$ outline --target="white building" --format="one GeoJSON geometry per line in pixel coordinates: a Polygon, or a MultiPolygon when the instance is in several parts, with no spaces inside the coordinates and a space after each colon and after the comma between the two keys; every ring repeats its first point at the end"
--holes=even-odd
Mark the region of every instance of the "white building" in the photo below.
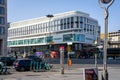
{"type": "Polygon", "coordinates": [[[66,50],[67,45],[70,45],[72,50],[74,51],[83,49],[86,46],[90,46],[94,45],[94,42],[95,40],[100,38],[100,27],[97,20],[90,17],[89,14],[83,12],[75,11],[72,11],[63,13],[57,14],[52,15],[55,16],[50,18],[49,18],[45,16],[38,18],[32,19],[16,22],[10,23],[10,27],[8,30],[8,47],[12,50],[23,52],[25,51],[28,52],[31,50],[35,49],[38,51],[48,51],[49,49],[49,44],[53,45],[52,46],[51,50],[59,50],[59,47],[62,45],[64,45],[66,50]]]}
{"type": "Polygon", "coordinates": [[[120,48],[120,30],[112,32],[109,33],[109,35],[108,40],[109,38],[109,47],[112,48],[120,48]]]}
{"type": "Polygon", "coordinates": [[[7,54],[7,0],[0,0],[0,56],[3,55],[1,56],[6,56],[7,54]]]}

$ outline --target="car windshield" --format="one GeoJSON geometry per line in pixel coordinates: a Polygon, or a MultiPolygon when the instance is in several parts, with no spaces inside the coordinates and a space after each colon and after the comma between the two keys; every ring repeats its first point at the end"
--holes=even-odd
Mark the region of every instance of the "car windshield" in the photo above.
{"type": "Polygon", "coordinates": [[[30,60],[20,60],[20,62],[19,60],[20,64],[28,64],[32,61],[30,60]]]}

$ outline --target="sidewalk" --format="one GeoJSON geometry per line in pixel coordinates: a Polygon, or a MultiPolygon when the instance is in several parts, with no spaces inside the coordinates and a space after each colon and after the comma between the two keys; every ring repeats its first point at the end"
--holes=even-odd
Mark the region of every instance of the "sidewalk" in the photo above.
{"type": "Polygon", "coordinates": [[[25,74],[25,75],[21,77],[21,75],[17,75],[16,73],[16,77],[12,77],[10,79],[10,77],[2,80],[83,80],[83,76],[82,69],[75,69],[73,70],[64,70],[65,73],[63,74],[61,74],[59,70],[52,71],[46,72],[30,72],[26,74],[27,73],[22,73],[24,74],[25,74]]]}
{"type": "MultiPolygon", "coordinates": [[[[56,69],[58,70],[54,70],[46,72],[22,72],[14,74],[11,75],[11,76],[4,79],[0,79],[1,80],[84,80],[83,75],[83,68],[73,68],[75,69],[65,70],[64,69],[64,74],[62,74],[61,75],[60,70],[56,69]]],[[[110,68],[108,69],[109,75],[109,80],[119,80],[120,78],[119,73],[120,75],[120,69],[118,68],[110,68]]],[[[99,80],[102,80],[100,79],[101,75],[101,72],[102,70],[100,66],[99,71],[99,80]]]]}

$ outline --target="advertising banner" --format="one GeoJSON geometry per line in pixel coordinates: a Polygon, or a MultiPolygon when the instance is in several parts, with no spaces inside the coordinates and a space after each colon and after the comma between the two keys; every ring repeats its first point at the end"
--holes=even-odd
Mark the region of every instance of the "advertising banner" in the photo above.
{"type": "Polygon", "coordinates": [[[88,69],[84,69],[83,71],[84,75],[84,80],[98,80],[98,69],[96,68],[92,68],[88,69]]]}

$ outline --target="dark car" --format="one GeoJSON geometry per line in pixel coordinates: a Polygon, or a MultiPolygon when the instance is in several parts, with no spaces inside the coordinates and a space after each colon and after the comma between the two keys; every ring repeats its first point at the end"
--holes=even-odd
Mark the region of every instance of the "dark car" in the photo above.
{"type": "Polygon", "coordinates": [[[15,58],[13,57],[0,57],[0,61],[7,65],[8,66],[12,66],[14,61],[15,61],[15,58]]]}
{"type": "Polygon", "coordinates": [[[32,60],[30,59],[18,59],[13,63],[13,67],[14,67],[16,71],[29,71],[30,69],[30,65],[32,60]]]}

